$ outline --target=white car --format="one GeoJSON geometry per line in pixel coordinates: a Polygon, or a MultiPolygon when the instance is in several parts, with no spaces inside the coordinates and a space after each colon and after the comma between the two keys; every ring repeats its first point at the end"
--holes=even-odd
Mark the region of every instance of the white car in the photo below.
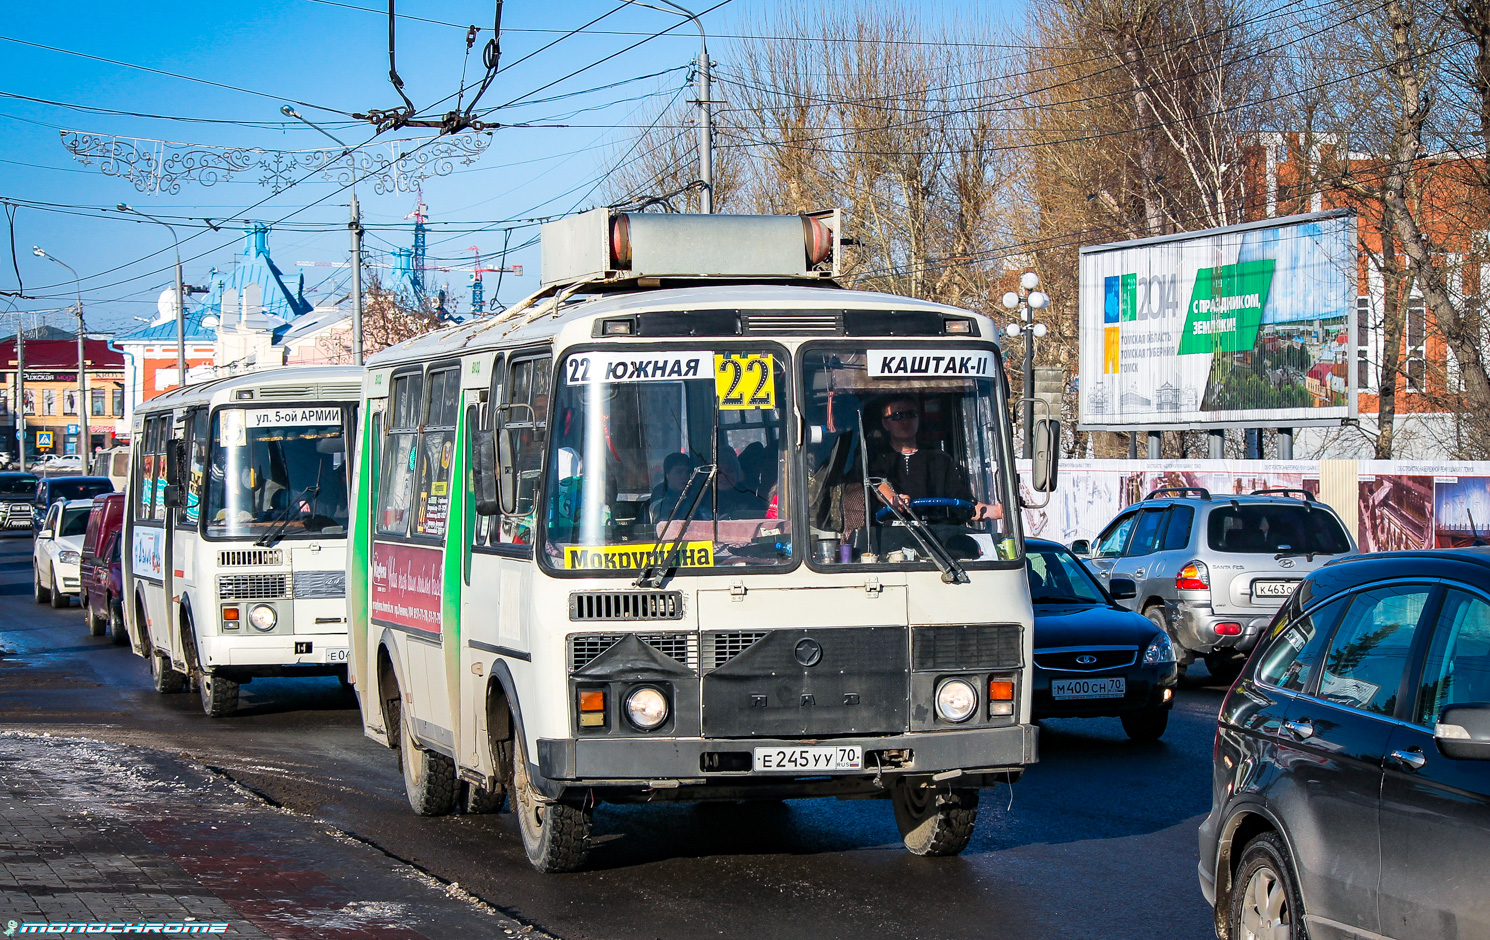
{"type": "Polygon", "coordinates": [[[33,554],[35,601],[40,603],[50,602],[54,608],[66,608],[80,591],[80,554],[93,504],[92,498],[54,502],[48,510],[34,544],[33,554]]]}

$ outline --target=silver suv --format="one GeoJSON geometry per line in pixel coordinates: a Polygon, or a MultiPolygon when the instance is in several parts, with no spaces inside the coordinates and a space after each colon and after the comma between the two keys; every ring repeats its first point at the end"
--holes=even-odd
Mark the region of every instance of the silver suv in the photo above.
{"type": "Polygon", "coordinates": [[[1109,587],[1118,578],[1135,581],[1136,594],[1121,602],[1153,620],[1170,635],[1182,667],[1200,656],[1218,681],[1232,681],[1270,620],[1303,577],[1329,560],[1357,552],[1355,543],[1332,509],[1301,489],[1264,489],[1245,495],[1213,497],[1205,488],[1176,487],[1155,490],[1112,520],[1093,543],[1079,539],[1070,546],[1109,587]]]}

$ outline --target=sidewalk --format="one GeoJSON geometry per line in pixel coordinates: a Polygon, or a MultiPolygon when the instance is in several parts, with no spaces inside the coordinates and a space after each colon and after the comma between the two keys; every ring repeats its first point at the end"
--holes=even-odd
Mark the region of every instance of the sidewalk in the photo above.
{"type": "Polygon", "coordinates": [[[284,940],[375,937],[397,940],[544,936],[360,842],[330,830],[315,820],[273,808],[200,766],[148,749],[45,736],[0,733],[0,935],[71,932],[120,937],[144,933],[211,933],[230,937],[284,940]]]}

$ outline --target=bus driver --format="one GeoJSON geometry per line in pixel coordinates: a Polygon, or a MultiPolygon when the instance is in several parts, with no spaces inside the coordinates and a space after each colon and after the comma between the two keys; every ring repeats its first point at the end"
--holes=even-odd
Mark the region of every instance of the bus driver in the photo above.
{"type": "Polygon", "coordinates": [[[944,451],[919,447],[920,410],[916,400],[909,396],[897,396],[885,401],[878,410],[881,424],[889,438],[889,447],[869,459],[869,476],[884,479],[878,488],[884,499],[903,509],[914,499],[942,497],[964,500],[973,506],[972,521],[999,520],[1003,515],[1002,506],[977,501],[968,482],[967,473],[944,451]]]}

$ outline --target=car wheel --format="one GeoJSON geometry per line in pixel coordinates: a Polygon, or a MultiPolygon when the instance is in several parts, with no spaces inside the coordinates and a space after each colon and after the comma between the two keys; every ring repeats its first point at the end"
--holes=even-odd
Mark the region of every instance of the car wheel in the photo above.
{"type": "Polygon", "coordinates": [[[1246,662],[1246,657],[1228,649],[1215,651],[1205,655],[1204,660],[1207,668],[1216,683],[1229,686],[1235,682],[1246,662]]]}
{"type": "Polygon", "coordinates": [[[107,617],[101,618],[96,616],[91,602],[80,594],[80,600],[89,631],[91,637],[104,637],[108,631],[108,622],[107,617]]]}
{"type": "Polygon", "coordinates": [[[109,602],[108,611],[108,627],[112,642],[116,645],[127,645],[129,641],[127,627],[120,602],[115,600],[109,602]]]}
{"type": "Polygon", "coordinates": [[[522,736],[515,731],[512,772],[514,805],[526,853],[533,867],[542,873],[573,872],[583,866],[588,856],[593,816],[591,807],[586,803],[576,804],[546,800],[532,783],[522,736]]]}
{"type": "Polygon", "coordinates": [[[978,791],[974,789],[960,789],[944,790],[928,787],[897,784],[890,789],[896,822],[906,847],[913,854],[930,857],[951,856],[961,853],[971,841],[978,812],[978,791]]]}
{"type": "Polygon", "coordinates": [[[1235,880],[1228,913],[1229,935],[1233,940],[1307,940],[1303,906],[1286,849],[1276,833],[1266,832],[1253,839],[1244,850],[1235,880]]]}
{"type": "Polygon", "coordinates": [[[35,603],[40,604],[47,603],[51,597],[51,593],[50,589],[42,586],[39,566],[34,572],[34,597],[35,603]]]}
{"type": "Polygon", "coordinates": [[[50,604],[55,609],[67,609],[70,605],[70,597],[59,589],[59,581],[54,568],[50,570],[50,580],[51,584],[50,597],[50,604]]]}
{"type": "Polygon", "coordinates": [[[1165,732],[1169,718],[1170,709],[1162,707],[1150,707],[1143,710],[1123,713],[1120,718],[1124,731],[1131,740],[1147,742],[1159,740],[1165,732]]]}
{"type": "Polygon", "coordinates": [[[240,685],[237,681],[203,670],[198,677],[198,687],[204,713],[210,717],[216,718],[225,717],[233,713],[238,706],[240,685]]]}

